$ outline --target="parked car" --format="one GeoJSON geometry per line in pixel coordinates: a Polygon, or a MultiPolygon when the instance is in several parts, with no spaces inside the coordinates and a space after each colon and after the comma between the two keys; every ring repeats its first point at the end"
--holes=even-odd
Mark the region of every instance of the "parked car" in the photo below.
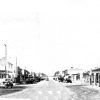
{"type": "Polygon", "coordinates": [[[64,82],[64,77],[60,76],[58,78],[59,83],[60,82],[64,82]]]}
{"type": "Polygon", "coordinates": [[[13,84],[12,79],[7,78],[5,79],[0,83],[1,87],[10,88],[8,87],[12,88],[13,86],[13,84]]]}
{"type": "Polygon", "coordinates": [[[70,78],[66,78],[65,82],[66,80],[66,83],[72,83],[72,80],[70,78]]]}
{"type": "Polygon", "coordinates": [[[26,80],[26,84],[33,84],[34,83],[34,79],[33,78],[29,78],[27,79],[26,80]]]}

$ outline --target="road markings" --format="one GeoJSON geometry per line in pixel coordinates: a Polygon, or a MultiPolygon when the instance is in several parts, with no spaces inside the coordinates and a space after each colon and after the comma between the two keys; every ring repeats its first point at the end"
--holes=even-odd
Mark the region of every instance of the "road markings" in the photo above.
{"type": "Polygon", "coordinates": [[[53,93],[53,91],[48,91],[48,92],[51,96],[53,93]]]}
{"type": "Polygon", "coordinates": [[[42,95],[42,91],[38,91],[39,94],[42,95]]]}
{"type": "Polygon", "coordinates": [[[48,100],[48,96],[45,96],[45,100],[48,100]]]}
{"type": "Polygon", "coordinates": [[[57,91],[57,94],[61,94],[61,91],[57,91]]]}
{"type": "Polygon", "coordinates": [[[35,100],[39,100],[38,95],[37,97],[36,95],[35,100]]]}

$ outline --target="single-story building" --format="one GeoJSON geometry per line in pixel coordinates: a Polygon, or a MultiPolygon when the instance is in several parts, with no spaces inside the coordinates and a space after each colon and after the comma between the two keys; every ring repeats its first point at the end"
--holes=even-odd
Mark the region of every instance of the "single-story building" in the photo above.
{"type": "Polygon", "coordinates": [[[95,68],[97,69],[92,69],[90,75],[90,85],[92,85],[99,86],[100,88],[100,68],[95,68]]]}

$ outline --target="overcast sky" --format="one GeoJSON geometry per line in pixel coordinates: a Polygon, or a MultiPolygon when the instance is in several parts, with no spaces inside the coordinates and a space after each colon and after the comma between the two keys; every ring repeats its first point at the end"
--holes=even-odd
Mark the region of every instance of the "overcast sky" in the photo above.
{"type": "Polygon", "coordinates": [[[50,73],[54,72],[56,70],[66,69],[68,67],[75,66],[73,67],[88,68],[93,67],[100,66],[100,1],[98,0],[15,0],[1,0],[0,3],[0,53],[0,57],[4,56],[4,48],[3,44],[6,43],[8,48],[8,58],[13,60],[14,62],[16,57],[18,58],[18,65],[22,66],[24,69],[25,65],[27,69],[39,72],[44,71],[42,72],[50,73]]]}

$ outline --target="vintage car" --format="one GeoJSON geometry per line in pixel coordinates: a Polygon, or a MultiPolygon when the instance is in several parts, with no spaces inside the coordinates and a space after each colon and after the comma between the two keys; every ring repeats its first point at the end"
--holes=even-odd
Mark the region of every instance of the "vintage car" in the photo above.
{"type": "Polygon", "coordinates": [[[72,83],[72,80],[70,78],[66,78],[65,82],[68,83],[72,83]]]}
{"type": "Polygon", "coordinates": [[[13,86],[13,84],[12,79],[8,78],[5,78],[5,80],[4,78],[2,82],[0,82],[0,85],[1,87],[10,88],[8,87],[12,88],[13,86]]]}

